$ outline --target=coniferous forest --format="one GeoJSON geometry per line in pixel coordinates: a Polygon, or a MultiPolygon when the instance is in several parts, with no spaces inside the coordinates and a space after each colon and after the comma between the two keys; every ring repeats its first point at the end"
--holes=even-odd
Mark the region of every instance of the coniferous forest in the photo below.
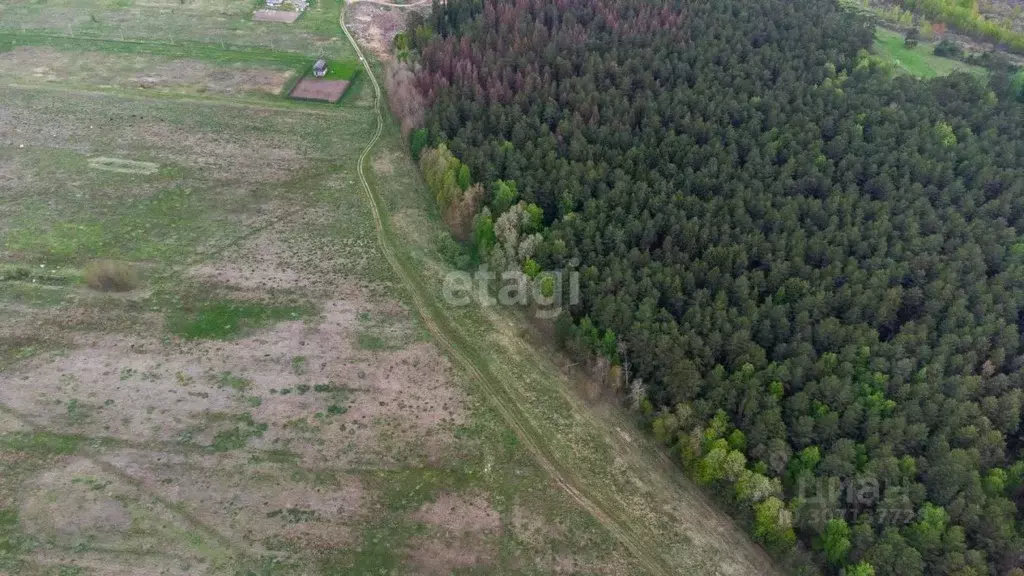
{"type": "Polygon", "coordinates": [[[1024,574],[1024,447],[1020,432],[1024,377],[1024,119],[1007,69],[994,69],[987,80],[961,74],[925,81],[899,76],[869,52],[874,26],[827,0],[451,0],[411,24],[403,39],[419,63],[415,83],[429,107],[411,143],[438,170],[457,164],[438,200],[475,216],[462,233],[475,259],[533,274],[579,264],[582,298],[560,322],[560,336],[571,350],[602,355],[628,373],[647,427],[677,455],[685,471],[711,491],[779,559],[811,559],[802,570],[862,576],[1024,574]]]}

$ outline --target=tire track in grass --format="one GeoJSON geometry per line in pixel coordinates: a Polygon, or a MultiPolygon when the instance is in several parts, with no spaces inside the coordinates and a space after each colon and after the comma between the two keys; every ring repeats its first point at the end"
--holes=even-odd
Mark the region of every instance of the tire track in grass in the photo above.
{"type": "Polygon", "coordinates": [[[357,173],[372,212],[379,246],[389,264],[405,285],[419,315],[430,333],[456,361],[472,374],[489,397],[506,424],[512,428],[536,461],[569,496],[590,514],[622,544],[650,574],[670,574],[674,571],[667,566],[652,542],[646,542],[626,527],[626,522],[618,519],[597,501],[590,498],[571,481],[546,448],[539,434],[506,391],[496,384],[488,366],[484,362],[476,363],[460,350],[461,337],[449,326],[445,317],[423,292],[423,288],[414,278],[392,249],[381,217],[378,198],[366,179],[364,167],[370,154],[383,132],[384,121],[381,109],[381,89],[369,64],[345,23],[345,10],[343,6],[340,23],[346,37],[355,51],[374,89],[374,112],[377,119],[375,132],[358,158],[357,173]]]}
{"type": "MultiPolygon", "coordinates": [[[[233,560],[244,564],[253,560],[256,556],[253,550],[243,541],[222,532],[212,525],[204,521],[182,504],[173,501],[145,485],[143,481],[113,464],[104,458],[106,454],[102,448],[103,444],[142,450],[165,449],[176,454],[188,454],[189,451],[176,450],[167,443],[139,443],[113,438],[70,435],[78,438],[80,442],[73,454],[86,460],[130,488],[135,490],[142,496],[147,497],[164,510],[215,543],[222,549],[234,556],[233,560]]],[[[8,415],[20,422],[30,434],[63,434],[54,429],[36,424],[34,420],[27,415],[5,404],[0,403],[0,412],[8,415]]]]}

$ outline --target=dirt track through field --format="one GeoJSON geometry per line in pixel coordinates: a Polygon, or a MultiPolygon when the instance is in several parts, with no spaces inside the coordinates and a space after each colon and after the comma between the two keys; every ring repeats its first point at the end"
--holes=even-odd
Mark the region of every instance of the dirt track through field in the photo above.
{"type": "MultiPolygon", "coordinates": [[[[373,136],[360,156],[357,169],[359,178],[371,208],[380,247],[390,265],[406,286],[420,317],[431,334],[478,382],[508,425],[513,429],[538,463],[565,492],[600,523],[652,574],[670,574],[675,572],[662,555],[663,548],[648,535],[639,534],[624,520],[616,516],[610,507],[600,501],[598,494],[587,494],[582,486],[562,464],[553,458],[543,439],[522,411],[518,402],[525,401],[497,383],[485,362],[475,362],[462,352],[461,337],[448,323],[447,318],[431,304],[430,298],[394,252],[381,218],[378,197],[367,181],[364,170],[369,155],[383,132],[383,114],[380,106],[381,90],[367,60],[345,24],[344,8],[341,17],[341,25],[365,69],[374,89],[374,108],[377,119],[377,127],[373,136]]],[[[733,537],[731,542],[722,542],[726,554],[739,555],[751,561],[743,563],[756,573],[768,574],[774,572],[771,561],[763,551],[748,541],[738,543],[733,537]]],[[[365,0],[375,4],[399,6],[378,0],[365,0]]],[[[708,533],[715,534],[721,530],[711,529],[708,533]]]]}

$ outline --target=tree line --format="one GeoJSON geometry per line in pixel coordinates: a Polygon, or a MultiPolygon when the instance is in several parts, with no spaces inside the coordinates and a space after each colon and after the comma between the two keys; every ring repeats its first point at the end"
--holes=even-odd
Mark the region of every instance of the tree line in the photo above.
{"type": "Polygon", "coordinates": [[[905,7],[912,11],[921,13],[929,18],[949,24],[958,31],[964,34],[994,43],[1004,49],[1017,53],[1024,53],[1024,35],[1007,26],[991,20],[986,19],[980,15],[978,7],[978,0],[902,0],[905,7]]]}

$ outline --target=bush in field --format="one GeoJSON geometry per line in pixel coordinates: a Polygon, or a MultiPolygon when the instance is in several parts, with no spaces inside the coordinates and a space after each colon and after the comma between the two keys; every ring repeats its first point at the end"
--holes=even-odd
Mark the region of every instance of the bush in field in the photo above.
{"type": "Polygon", "coordinates": [[[905,47],[909,48],[913,48],[917,46],[919,42],[920,36],[920,30],[916,28],[912,28],[907,31],[905,38],[905,47]]]}
{"type": "Polygon", "coordinates": [[[140,281],[138,273],[134,267],[126,263],[107,260],[98,260],[88,264],[84,271],[84,278],[88,287],[105,292],[123,292],[130,291],[138,287],[140,281]]]}
{"type": "Polygon", "coordinates": [[[963,48],[956,42],[948,39],[944,39],[935,46],[933,51],[934,55],[947,58],[956,59],[962,58],[964,54],[963,48]]]}

